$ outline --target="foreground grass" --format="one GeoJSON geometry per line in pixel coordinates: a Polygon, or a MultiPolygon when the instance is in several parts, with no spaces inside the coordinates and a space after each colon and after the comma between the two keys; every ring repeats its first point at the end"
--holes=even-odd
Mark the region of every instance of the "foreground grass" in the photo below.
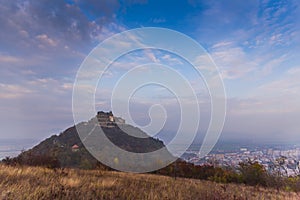
{"type": "Polygon", "coordinates": [[[300,199],[300,195],[295,193],[279,192],[275,190],[231,184],[218,184],[213,182],[179,178],[175,179],[170,177],[144,174],[131,174],[129,173],[88,170],[90,171],[69,169],[60,170],[53,170],[45,168],[35,167],[15,167],[0,165],[0,199],[123,199],[143,199],[147,200],[158,199],[300,199]]]}

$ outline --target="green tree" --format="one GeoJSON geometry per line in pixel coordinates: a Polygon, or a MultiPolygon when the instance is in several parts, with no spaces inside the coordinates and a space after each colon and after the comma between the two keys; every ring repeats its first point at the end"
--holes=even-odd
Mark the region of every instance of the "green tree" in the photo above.
{"type": "Polygon", "coordinates": [[[248,160],[248,161],[240,163],[239,166],[239,171],[241,172],[241,176],[242,180],[245,184],[252,185],[259,185],[266,186],[266,181],[268,176],[267,172],[263,166],[257,162],[254,162],[250,160],[248,160]]]}

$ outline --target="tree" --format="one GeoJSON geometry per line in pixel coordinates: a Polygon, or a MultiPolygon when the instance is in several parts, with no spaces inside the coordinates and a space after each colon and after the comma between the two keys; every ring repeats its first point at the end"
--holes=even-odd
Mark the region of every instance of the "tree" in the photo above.
{"type": "Polygon", "coordinates": [[[257,185],[266,186],[266,181],[268,176],[267,172],[263,166],[256,161],[256,162],[249,160],[248,161],[240,163],[239,166],[239,171],[241,172],[241,176],[242,180],[245,184],[252,185],[257,185]]]}

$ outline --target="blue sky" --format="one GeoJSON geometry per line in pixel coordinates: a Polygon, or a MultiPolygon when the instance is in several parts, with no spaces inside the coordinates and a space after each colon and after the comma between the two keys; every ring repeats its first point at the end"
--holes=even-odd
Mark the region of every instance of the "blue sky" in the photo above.
{"type": "MultiPolygon", "coordinates": [[[[298,0],[282,1],[263,0],[241,1],[199,1],[195,0],[185,1],[161,1],[133,0],[129,1],[71,0],[66,1],[58,0],[18,0],[14,1],[0,0],[0,123],[1,129],[0,138],[45,138],[72,125],[72,90],[77,70],[84,59],[95,46],[113,34],[134,28],[147,27],[160,27],[169,28],[184,33],[199,42],[208,52],[219,68],[225,84],[228,104],[226,122],[224,127],[223,136],[229,138],[255,138],[275,140],[298,140],[300,135],[300,59],[299,55],[300,41],[300,4],[298,0]]],[[[108,96],[113,82],[126,68],[116,66],[129,66],[147,62],[166,62],[181,71],[202,91],[201,80],[192,79],[192,72],[187,70],[172,56],[157,51],[144,53],[145,57],[138,62],[130,56],[119,63],[107,74],[107,92],[99,93],[98,108],[109,109],[108,96]]],[[[137,101],[146,93],[138,93],[132,112],[139,123],[144,124],[149,120],[144,113],[154,98],[149,97],[147,101],[137,101]]],[[[209,117],[205,110],[209,104],[204,99],[202,107],[204,111],[203,120],[207,121],[209,117]]],[[[177,122],[175,118],[170,118],[170,127],[177,122]]],[[[171,100],[170,95],[166,95],[164,102],[171,100]]],[[[177,110],[171,106],[169,110],[177,110]]],[[[161,102],[161,98],[155,99],[161,102]]]]}

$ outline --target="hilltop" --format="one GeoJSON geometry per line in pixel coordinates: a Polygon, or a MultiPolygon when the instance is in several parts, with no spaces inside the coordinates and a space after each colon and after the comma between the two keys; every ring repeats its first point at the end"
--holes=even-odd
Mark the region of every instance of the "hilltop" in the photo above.
{"type": "Polygon", "coordinates": [[[78,134],[77,130],[83,130],[89,138],[89,141],[95,142],[95,148],[99,148],[99,154],[103,148],[107,148],[106,146],[96,145],[101,143],[101,141],[97,141],[97,132],[94,131],[95,127],[101,127],[108,139],[113,143],[119,147],[127,151],[140,153],[151,152],[164,147],[164,143],[158,139],[150,137],[144,132],[138,128],[125,123],[126,122],[122,118],[113,116],[111,112],[106,113],[101,111],[93,118],[86,122],[80,123],[67,129],[58,135],[54,135],[46,139],[31,149],[23,152],[11,161],[20,164],[39,166],[56,167],[65,167],[86,169],[108,168],[96,160],[87,150],[83,144],[78,134]],[[143,138],[138,138],[131,136],[132,135],[143,138]],[[129,132],[131,135],[129,135],[125,132],[129,132]]]}

